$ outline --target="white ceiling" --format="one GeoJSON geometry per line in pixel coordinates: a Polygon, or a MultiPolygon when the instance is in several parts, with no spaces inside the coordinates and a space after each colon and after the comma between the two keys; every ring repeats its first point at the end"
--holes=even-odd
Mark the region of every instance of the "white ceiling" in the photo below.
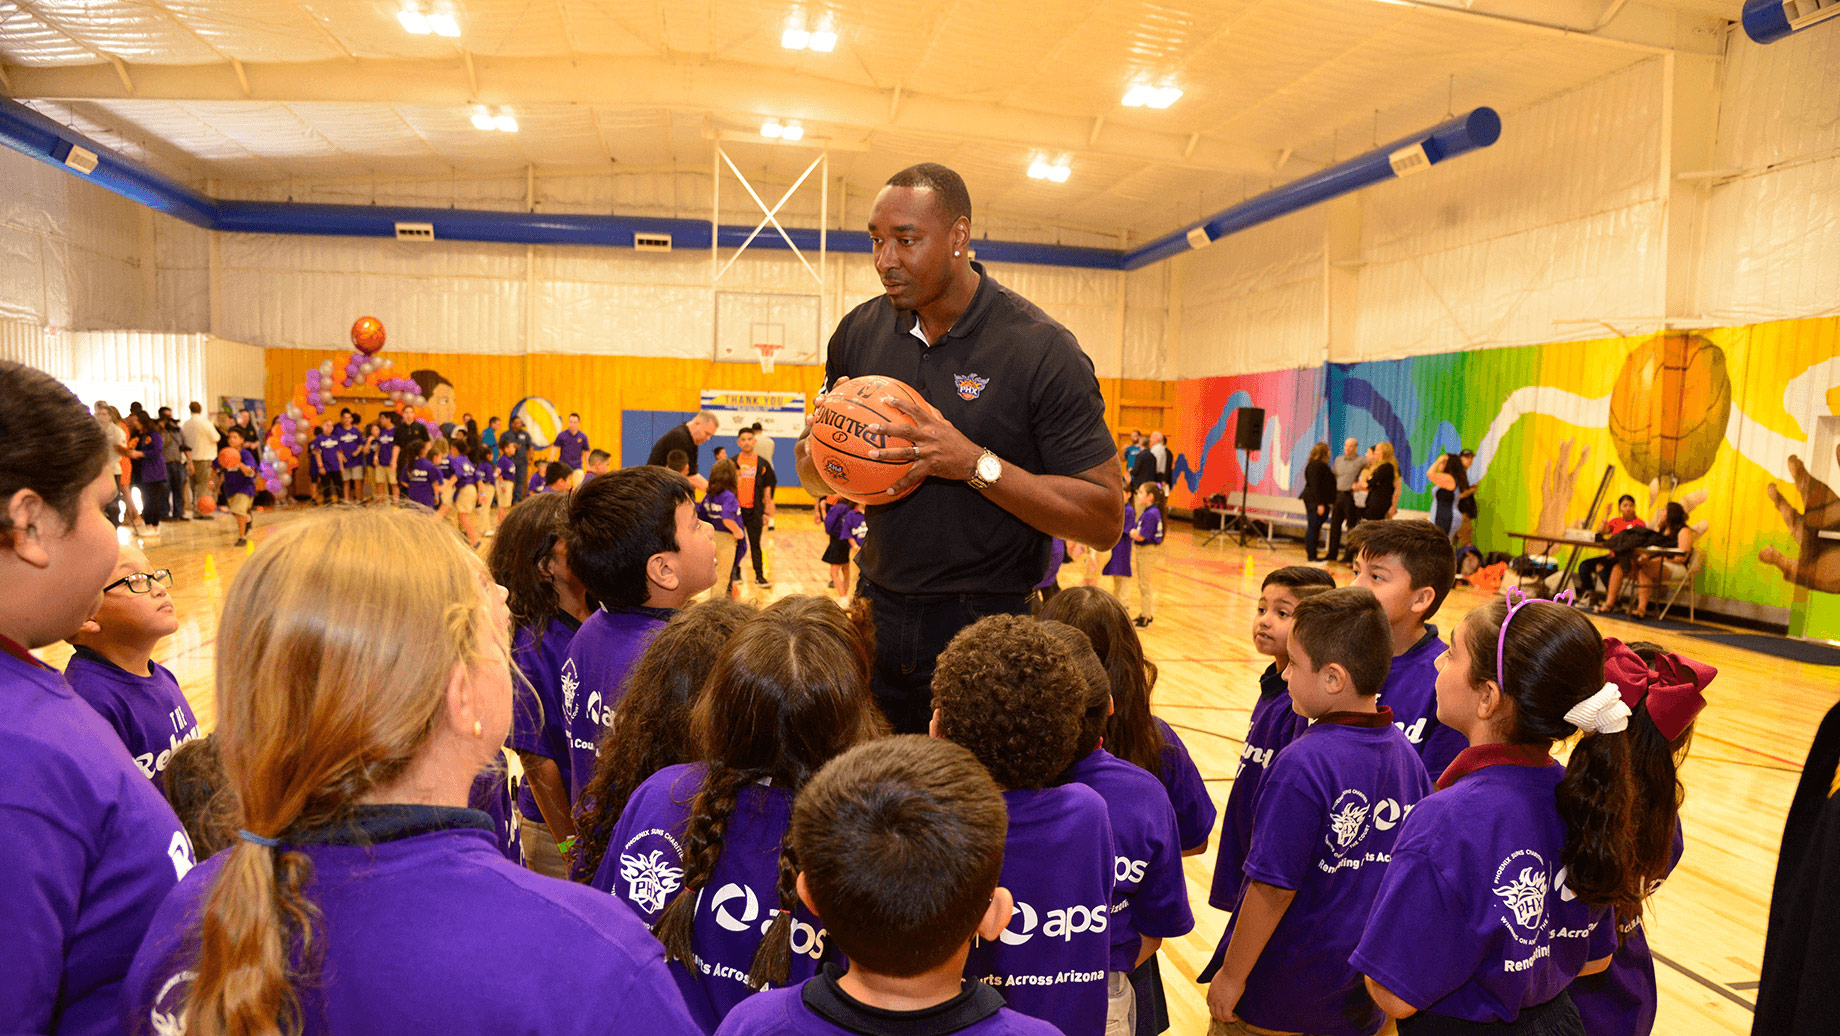
{"type": "MultiPolygon", "coordinates": [[[[250,181],[363,176],[521,175],[524,170],[708,170],[714,134],[755,140],[763,116],[801,117],[809,138],[833,141],[832,174],[864,193],[912,161],[940,160],[963,172],[981,209],[1015,219],[1148,237],[1236,199],[1482,103],[1510,113],[1673,48],[1717,53],[1741,0],[1190,0],[922,0],[906,5],[860,0],[418,0],[422,8],[452,9],[464,30],[460,40],[406,34],[395,19],[403,0],[0,0],[0,92],[187,178],[250,181]],[[782,50],[778,37],[793,9],[831,15],[841,40],[831,54],[782,50]],[[1122,108],[1123,89],[1143,80],[1179,84],[1185,95],[1166,111],[1122,108]],[[473,101],[508,106],[520,121],[520,133],[479,132],[470,123],[473,101]],[[1065,185],[1027,179],[1024,169],[1036,153],[1069,157],[1074,171],[1065,185]],[[1565,26],[1570,33],[1509,20],[1513,17],[1565,26]]],[[[733,148],[749,177],[788,181],[811,159],[809,148],[750,146],[733,148]]]]}

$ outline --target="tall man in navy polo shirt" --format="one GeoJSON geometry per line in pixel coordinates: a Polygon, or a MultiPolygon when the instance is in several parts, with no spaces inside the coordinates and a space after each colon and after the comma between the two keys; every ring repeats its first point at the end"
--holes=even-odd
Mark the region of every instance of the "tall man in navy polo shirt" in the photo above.
{"type": "MultiPolygon", "coordinates": [[[[872,602],[877,634],[874,692],[898,733],[925,733],[931,712],[931,680],[937,655],[958,631],[986,614],[1028,614],[1028,597],[1045,572],[1053,537],[1109,549],[1122,533],[1124,499],[1117,459],[1093,365],[1068,330],[969,260],[971,204],[962,178],[943,166],[927,163],[898,172],[877,196],[868,227],[884,294],[846,314],[829,341],[826,391],[848,378],[877,374],[897,378],[916,389],[933,410],[924,414],[903,401],[885,399],[906,421],[868,429],[911,440],[916,446],[874,451],[877,460],[914,460],[914,471],[889,490],[891,497],[922,481],[906,499],[869,507],[859,593],[872,602]]],[[[832,493],[809,458],[809,425],[794,448],[801,482],[814,496],[832,493]]]]}

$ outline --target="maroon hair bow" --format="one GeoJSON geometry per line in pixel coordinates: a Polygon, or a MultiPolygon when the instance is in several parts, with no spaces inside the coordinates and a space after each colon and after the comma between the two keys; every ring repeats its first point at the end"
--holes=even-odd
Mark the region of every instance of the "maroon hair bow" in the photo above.
{"type": "Polygon", "coordinates": [[[1678,739],[1705,706],[1704,689],[1717,675],[1716,667],[1671,653],[1659,654],[1652,667],[1627,645],[1615,638],[1605,638],[1605,677],[1618,686],[1622,700],[1633,710],[1643,704],[1657,729],[1669,742],[1678,739]]]}

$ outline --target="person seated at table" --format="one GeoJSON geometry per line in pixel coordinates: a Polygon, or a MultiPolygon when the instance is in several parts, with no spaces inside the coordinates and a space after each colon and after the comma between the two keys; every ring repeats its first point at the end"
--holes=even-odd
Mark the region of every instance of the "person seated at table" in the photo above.
{"type": "MultiPolygon", "coordinates": [[[[1646,528],[1646,522],[1636,514],[1637,504],[1634,495],[1624,494],[1617,500],[1617,513],[1613,516],[1607,514],[1606,519],[1596,530],[1598,540],[1603,543],[1629,528],[1646,528]]],[[[1614,555],[1606,554],[1588,558],[1580,563],[1577,570],[1578,584],[1585,592],[1595,597],[1601,593],[1600,586],[1603,581],[1609,578],[1607,574],[1614,560],[1614,555]]]]}
{"type": "Polygon", "coordinates": [[[1639,619],[1646,618],[1654,585],[1668,575],[1666,566],[1672,562],[1679,570],[1674,575],[1683,574],[1685,564],[1691,557],[1696,534],[1688,524],[1688,513],[1679,502],[1669,502],[1666,507],[1663,519],[1657,530],[1659,538],[1649,546],[1648,552],[1658,548],[1680,552],[1676,554],[1659,554],[1642,551],[1629,555],[1627,561],[1619,560],[1612,569],[1605,604],[1599,611],[1612,610],[1621,590],[1621,585],[1632,566],[1637,578],[1637,603],[1630,613],[1631,617],[1639,619]]]}

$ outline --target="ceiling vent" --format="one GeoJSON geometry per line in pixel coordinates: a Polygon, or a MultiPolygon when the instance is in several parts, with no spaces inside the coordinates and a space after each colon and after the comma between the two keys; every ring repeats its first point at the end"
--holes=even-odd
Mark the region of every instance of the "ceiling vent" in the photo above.
{"type": "Polygon", "coordinates": [[[667,252],[672,251],[672,235],[662,233],[635,233],[633,239],[633,246],[636,251],[667,252]]]}
{"type": "Polygon", "coordinates": [[[96,153],[81,147],[73,145],[64,160],[65,165],[86,176],[94,172],[98,164],[98,157],[96,153]]]}
{"type": "Polygon", "coordinates": [[[432,223],[424,222],[395,222],[394,227],[397,240],[418,241],[433,241],[435,237],[434,229],[432,223]]]}

